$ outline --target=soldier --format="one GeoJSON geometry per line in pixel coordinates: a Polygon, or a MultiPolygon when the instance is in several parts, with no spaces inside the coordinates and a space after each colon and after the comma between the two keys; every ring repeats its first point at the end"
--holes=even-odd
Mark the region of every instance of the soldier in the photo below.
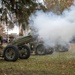
{"type": "Polygon", "coordinates": [[[4,44],[3,43],[3,38],[0,34],[0,45],[4,44]]]}
{"type": "Polygon", "coordinates": [[[14,37],[11,33],[9,36],[9,43],[11,43],[14,39],[14,37]]]}
{"type": "MultiPolygon", "coordinates": [[[[3,49],[3,45],[2,47],[3,42],[3,38],[0,34],[0,50],[1,49],[3,49]]],[[[0,51],[0,55],[2,53],[1,50],[0,51]]]]}

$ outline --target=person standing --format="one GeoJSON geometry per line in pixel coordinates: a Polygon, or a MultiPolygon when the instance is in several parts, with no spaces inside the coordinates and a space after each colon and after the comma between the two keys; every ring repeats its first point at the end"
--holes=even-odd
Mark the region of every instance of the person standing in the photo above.
{"type": "Polygon", "coordinates": [[[0,34],[0,45],[4,44],[3,43],[3,38],[0,34]]]}

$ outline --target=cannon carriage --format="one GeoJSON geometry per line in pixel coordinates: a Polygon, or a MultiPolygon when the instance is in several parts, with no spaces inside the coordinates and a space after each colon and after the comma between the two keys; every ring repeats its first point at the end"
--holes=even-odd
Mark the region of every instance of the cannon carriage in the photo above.
{"type": "Polygon", "coordinates": [[[12,43],[10,43],[5,47],[1,50],[3,51],[2,54],[0,56],[2,57],[7,61],[16,61],[18,58],[23,59],[28,59],[30,56],[31,52],[33,52],[37,55],[40,55],[51,54],[55,51],[59,51],[61,52],[65,51],[63,52],[68,51],[68,47],[69,49],[68,45],[65,49],[65,46],[64,46],[59,45],[61,46],[57,45],[57,46],[53,48],[51,47],[47,49],[45,47],[43,44],[43,42],[39,41],[31,36],[32,35],[27,35],[29,36],[25,36],[12,41],[10,42],[12,43]]]}
{"type": "Polygon", "coordinates": [[[3,60],[10,61],[16,61],[18,58],[23,59],[28,59],[30,56],[30,48],[25,44],[27,43],[32,39],[31,36],[26,36],[24,37],[19,38],[15,40],[14,40],[6,46],[1,49],[0,49],[2,52],[2,54],[0,54],[0,57],[3,57],[5,59],[3,60]]]}

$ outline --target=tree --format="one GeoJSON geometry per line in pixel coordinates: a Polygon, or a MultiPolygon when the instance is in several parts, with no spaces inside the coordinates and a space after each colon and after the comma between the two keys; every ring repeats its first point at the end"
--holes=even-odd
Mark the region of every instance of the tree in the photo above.
{"type": "MultiPolygon", "coordinates": [[[[11,23],[11,25],[9,24],[12,27],[12,26],[15,26],[13,25],[15,23],[14,21],[11,21],[12,22],[8,21],[8,19],[7,19],[8,17],[7,16],[8,13],[10,15],[11,20],[13,20],[12,16],[10,15],[10,12],[11,14],[16,16],[16,19],[15,18],[16,22],[18,22],[19,25],[20,26],[22,27],[23,30],[25,30],[25,28],[27,28],[28,27],[28,20],[29,20],[29,17],[33,12],[35,12],[36,10],[41,10],[41,9],[45,11],[45,7],[42,4],[39,3],[37,3],[37,0],[2,0],[2,9],[3,9],[3,12],[5,11],[7,11],[7,13],[5,17],[7,17],[7,18],[5,18],[6,19],[6,24],[8,22],[8,23],[11,23]],[[4,8],[4,5],[6,8],[4,8]]],[[[4,17],[4,13],[2,13],[4,17]]]]}
{"type": "Polygon", "coordinates": [[[73,0],[44,0],[45,3],[47,8],[49,11],[53,11],[54,13],[61,14],[62,12],[73,4],[73,0]]]}
{"type": "Polygon", "coordinates": [[[0,35],[3,36],[4,30],[4,28],[2,24],[1,23],[0,21],[0,35]]]}

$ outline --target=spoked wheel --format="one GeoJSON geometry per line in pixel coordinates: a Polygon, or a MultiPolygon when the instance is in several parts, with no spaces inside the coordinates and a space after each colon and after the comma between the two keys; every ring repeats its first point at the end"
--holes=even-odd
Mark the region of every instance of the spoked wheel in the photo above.
{"type": "Polygon", "coordinates": [[[25,45],[20,47],[19,48],[19,58],[22,59],[28,59],[30,56],[30,49],[25,45]]]}
{"type": "Polygon", "coordinates": [[[36,53],[38,55],[42,55],[46,54],[46,50],[44,46],[41,44],[39,44],[36,48],[35,54],[36,53]]]}
{"type": "Polygon", "coordinates": [[[7,46],[4,50],[4,59],[7,61],[16,61],[18,59],[19,55],[19,53],[17,47],[13,46],[14,45],[11,45],[7,46]]]}

